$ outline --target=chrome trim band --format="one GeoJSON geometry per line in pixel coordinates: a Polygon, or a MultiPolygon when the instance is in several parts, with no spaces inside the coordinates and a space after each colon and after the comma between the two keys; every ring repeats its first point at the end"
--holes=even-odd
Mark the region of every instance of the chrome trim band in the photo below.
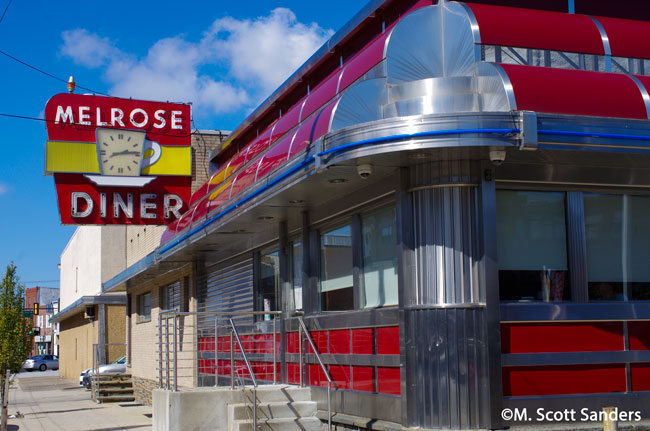
{"type": "MultiPolygon", "coordinates": [[[[467,14],[468,18],[470,22],[471,29],[475,44],[481,44],[480,28],[477,19],[470,7],[466,3],[462,2],[456,3],[463,8],[467,14]]],[[[481,60],[479,58],[477,61],[481,60]]]]}
{"type": "Polygon", "coordinates": [[[640,80],[633,75],[629,74],[627,76],[633,80],[637,86],[642,96],[646,109],[646,113],[648,118],[650,119],[650,95],[647,90],[640,81],[640,80]]]}
{"type": "Polygon", "coordinates": [[[513,86],[507,74],[501,65],[494,63],[483,63],[486,64],[490,64],[494,66],[498,75],[501,79],[507,96],[511,111],[517,110],[517,106],[516,99],[513,86]]]}
{"type": "Polygon", "coordinates": [[[537,322],[560,321],[590,322],[607,321],[646,320],[650,320],[650,302],[603,302],[601,303],[502,303],[500,306],[501,322],[537,322]]]}
{"type": "Polygon", "coordinates": [[[444,188],[457,187],[479,187],[479,184],[475,183],[446,183],[442,184],[435,184],[410,188],[405,191],[410,192],[414,192],[424,190],[444,188]]]}
{"type": "Polygon", "coordinates": [[[611,50],[611,48],[608,36],[604,28],[600,22],[594,17],[589,15],[587,15],[594,23],[597,27],[601,36],[604,51],[606,56],[610,56],[612,55],[611,50]]]}
{"type": "Polygon", "coordinates": [[[650,351],[609,351],[605,352],[574,352],[550,353],[502,354],[502,366],[538,366],[561,365],[584,364],[643,363],[650,362],[650,351]]]}

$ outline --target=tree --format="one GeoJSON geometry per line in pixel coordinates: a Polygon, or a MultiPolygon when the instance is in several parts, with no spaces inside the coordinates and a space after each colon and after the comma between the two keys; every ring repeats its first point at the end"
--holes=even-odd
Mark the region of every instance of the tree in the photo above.
{"type": "Polygon", "coordinates": [[[9,369],[13,373],[19,371],[23,362],[31,348],[31,339],[26,330],[25,318],[22,313],[24,304],[24,286],[19,283],[19,279],[17,275],[17,267],[12,263],[8,265],[0,287],[0,374],[2,374],[2,381],[4,381],[5,370],[9,369]]]}

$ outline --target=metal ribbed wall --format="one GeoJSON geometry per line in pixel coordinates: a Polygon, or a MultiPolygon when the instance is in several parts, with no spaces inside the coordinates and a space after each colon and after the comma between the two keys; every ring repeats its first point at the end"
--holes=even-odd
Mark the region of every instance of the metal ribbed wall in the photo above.
{"type": "Polygon", "coordinates": [[[484,302],[485,298],[480,293],[478,286],[478,257],[479,249],[477,233],[477,189],[476,186],[444,187],[414,191],[414,227],[416,251],[416,275],[417,289],[414,296],[410,298],[409,305],[423,305],[464,304],[484,302]]]}
{"type": "Polygon", "coordinates": [[[486,391],[488,384],[487,369],[484,365],[487,359],[486,353],[485,314],[484,309],[441,308],[424,310],[410,310],[405,313],[405,327],[413,336],[406,345],[407,369],[415,371],[407,374],[407,388],[409,400],[408,409],[409,426],[418,426],[426,428],[462,429],[473,428],[484,428],[489,417],[489,397],[486,391]]]}
{"type": "MultiPolygon", "coordinates": [[[[205,275],[205,283],[200,283],[197,294],[198,300],[198,311],[253,311],[253,258],[249,257],[232,261],[206,268],[205,275]]],[[[214,319],[202,318],[198,322],[199,330],[214,330],[214,319]]],[[[244,324],[253,322],[251,315],[238,318],[236,322],[244,324]]]]}
{"type": "Polygon", "coordinates": [[[404,334],[408,426],[417,426],[427,428],[486,428],[489,423],[489,408],[490,402],[488,368],[486,294],[481,275],[480,194],[480,166],[470,161],[446,161],[427,163],[410,168],[408,190],[410,197],[413,228],[413,252],[414,274],[412,286],[405,287],[404,334]]]}

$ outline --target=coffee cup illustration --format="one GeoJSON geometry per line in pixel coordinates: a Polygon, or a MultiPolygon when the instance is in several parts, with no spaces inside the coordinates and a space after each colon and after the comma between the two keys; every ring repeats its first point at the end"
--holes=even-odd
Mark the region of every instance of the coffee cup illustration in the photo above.
{"type": "Polygon", "coordinates": [[[154,141],[145,140],[142,164],[142,169],[149,167],[156,163],[160,158],[162,153],[162,149],[160,144],[154,141]]]}

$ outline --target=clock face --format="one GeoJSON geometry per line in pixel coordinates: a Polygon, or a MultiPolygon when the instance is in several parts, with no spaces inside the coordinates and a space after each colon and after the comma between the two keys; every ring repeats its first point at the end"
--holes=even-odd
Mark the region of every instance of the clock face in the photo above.
{"type": "Polygon", "coordinates": [[[142,155],[145,139],[145,131],[140,131],[117,129],[105,129],[97,128],[97,148],[100,164],[100,168],[102,175],[116,176],[139,176],[141,171],[142,155]]]}

